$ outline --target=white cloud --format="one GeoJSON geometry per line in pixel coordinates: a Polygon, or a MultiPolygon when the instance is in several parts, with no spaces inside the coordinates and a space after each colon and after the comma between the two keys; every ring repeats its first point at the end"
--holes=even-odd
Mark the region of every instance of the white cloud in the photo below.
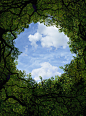
{"type": "Polygon", "coordinates": [[[20,55],[23,56],[29,56],[26,54],[28,51],[28,45],[27,45],[23,48],[25,48],[25,51],[20,55]]]}
{"type": "Polygon", "coordinates": [[[39,64],[41,65],[41,68],[36,69],[32,70],[31,74],[32,74],[33,77],[34,75],[34,80],[36,81],[40,81],[39,75],[40,76],[41,76],[43,80],[46,79],[51,78],[53,76],[54,78],[55,75],[59,75],[60,77],[61,73],[58,72],[58,67],[54,66],[53,66],[49,63],[48,62],[44,62],[44,63],[39,64]]]}
{"type": "Polygon", "coordinates": [[[31,45],[36,48],[37,48],[38,45],[36,43],[37,41],[41,41],[41,43],[42,47],[46,47],[52,49],[51,46],[52,48],[52,46],[56,48],[56,51],[58,47],[59,48],[61,46],[63,46],[63,50],[64,49],[68,46],[67,41],[68,43],[69,39],[63,32],[61,33],[60,34],[57,27],[54,26],[56,25],[48,27],[46,26],[42,23],[39,23],[38,21],[38,26],[37,33],[33,34],[35,35],[30,35],[28,36],[29,40],[30,42],[31,40],[31,45]],[[41,36],[44,35],[45,35],[45,37],[41,36]]]}
{"type": "Polygon", "coordinates": [[[28,45],[27,45],[23,48],[25,48],[25,52],[29,51],[28,50],[28,45]]]}
{"type": "Polygon", "coordinates": [[[42,38],[42,35],[38,33],[36,33],[33,35],[30,34],[28,37],[30,42],[31,40],[31,45],[35,47],[36,49],[38,45],[35,43],[38,41],[42,38]]]}
{"type": "Polygon", "coordinates": [[[27,54],[23,53],[22,52],[21,56],[29,56],[27,54]]]}

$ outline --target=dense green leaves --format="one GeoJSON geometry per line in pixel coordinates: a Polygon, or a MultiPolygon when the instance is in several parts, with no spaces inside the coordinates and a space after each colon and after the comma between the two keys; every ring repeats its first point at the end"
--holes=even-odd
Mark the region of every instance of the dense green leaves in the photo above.
{"type": "Polygon", "coordinates": [[[3,115],[3,114],[7,116],[10,112],[10,115],[15,116],[15,115],[22,116],[29,116],[27,115],[36,116],[82,116],[86,115],[85,112],[86,106],[86,102],[85,98],[86,94],[86,41],[85,37],[86,33],[86,20],[85,15],[86,9],[85,2],[81,0],[74,1],[68,0],[67,1],[61,0],[55,1],[57,0],[36,0],[34,3],[34,0],[30,1],[31,0],[23,0],[21,3],[21,0],[16,1],[14,0],[6,1],[6,0],[0,2],[0,110],[1,116],[3,115]],[[68,36],[70,41],[67,43],[69,43],[70,51],[73,53],[77,54],[77,58],[76,56],[70,63],[65,65],[65,68],[61,67],[64,70],[65,74],[64,72],[61,76],[55,75],[55,80],[52,76],[51,79],[42,80],[42,77],[40,77],[41,81],[38,85],[35,80],[31,78],[31,72],[28,76],[23,69],[23,71],[19,70],[16,68],[17,62],[14,62],[22,52],[19,52],[17,48],[15,48],[13,40],[17,38],[17,35],[21,33],[25,28],[29,28],[29,24],[33,21],[35,23],[40,22],[44,22],[45,25],[49,26],[54,25],[59,26],[59,31],[64,33],[68,36]],[[34,8],[33,5],[37,6],[36,7],[36,12],[34,12],[34,8]],[[9,74],[10,78],[8,81],[7,79],[9,74]],[[27,79],[24,79],[25,76],[27,76],[27,79]],[[52,19],[48,19],[50,16],[52,19]],[[48,24],[45,23],[47,22],[48,24]]]}

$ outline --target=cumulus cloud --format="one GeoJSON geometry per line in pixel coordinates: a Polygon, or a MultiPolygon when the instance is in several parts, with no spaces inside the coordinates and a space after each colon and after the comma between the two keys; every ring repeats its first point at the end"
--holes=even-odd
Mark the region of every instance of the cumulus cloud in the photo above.
{"type": "Polygon", "coordinates": [[[37,48],[38,45],[35,43],[38,41],[40,41],[42,46],[42,47],[46,47],[52,49],[51,46],[52,48],[52,46],[56,48],[56,51],[58,47],[59,48],[61,46],[63,46],[63,50],[64,49],[68,46],[67,41],[68,43],[69,39],[63,32],[61,33],[59,33],[58,28],[55,26],[48,27],[46,26],[42,23],[39,23],[38,21],[38,26],[37,33],[33,34],[35,35],[30,35],[28,36],[29,40],[30,41],[32,46],[36,48],[37,48]],[[45,37],[42,36],[43,34],[44,36],[45,37]]]}
{"type": "Polygon", "coordinates": [[[31,45],[35,47],[36,49],[38,45],[35,43],[38,41],[42,38],[42,35],[38,33],[33,34],[35,35],[31,35],[31,34],[27,37],[29,37],[29,41],[31,42],[31,45]]]}
{"type": "Polygon", "coordinates": [[[52,66],[49,62],[45,62],[40,64],[41,66],[41,68],[35,69],[33,69],[31,73],[32,75],[33,77],[34,75],[34,79],[37,81],[41,81],[40,80],[39,76],[41,76],[43,80],[46,79],[51,78],[53,76],[54,78],[55,75],[59,75],[60,77],[61,73],[58,72],[58,67],[54,66],[52,66]]]}

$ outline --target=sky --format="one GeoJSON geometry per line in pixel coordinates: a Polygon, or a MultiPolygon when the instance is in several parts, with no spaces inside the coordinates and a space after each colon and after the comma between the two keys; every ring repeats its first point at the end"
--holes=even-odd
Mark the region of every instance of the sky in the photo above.
{"type": "Polygon", "coordinates": [[[63,32],[60,33],[55,25],[53,26],[48,27],[43,23],[37,22],[36,24],[32,23],[30,24],[28,30],[27,28],[23,31],[25,32],[20,33],[15,41],[15,47],[17,47],[21,53],[22,54],[18,56],[18,62],[17,69],[22,71],[25,70],[26,74],[32,73],[31,74],[32,79],[34,79],[37,83],[41,81],[39,77],[40,75],[42,78],[42,80],[51,78],[53,76],[55,79],[55,75],[61,76],[60,75],[65,72],[61,69],[58,67],[61,66],[66,67],[63,65],[65,65],[71,62],[72,59],[75,59],[72,57],[77,55],[76,54],[72,54],[70,50],[69,45],[66,43],[70,40],[69,39],[63,32]]]}

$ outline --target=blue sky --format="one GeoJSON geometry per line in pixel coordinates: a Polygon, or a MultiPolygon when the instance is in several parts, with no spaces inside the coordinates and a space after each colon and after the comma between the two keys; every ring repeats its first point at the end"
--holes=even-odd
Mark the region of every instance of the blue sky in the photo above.
{"type": "Polygon", "coordinates": [[[53,76],[55,79],[55,75],[60,75],[65,72],[63,70],[59,68],[59,66],[63,66],[64,68],[64,65],[70,63],[71,60],[75,58],[72,57],[77,55],[76,54],[72,54],[69,47],[67,43],[69,40],[69,39],[62,31],[61,33],[57,30],[59,29],[54,26],[56,25],[48,27],[42,23],[39,23],[39,22],[35,24],[33,23],[30,24],[28,29],[25,29],[25,31],[21,33],[15,41],[15,47],[17,47],[21,53],[22,54],[18,56],[18,62],[17,69],[22,71],[25,70],[27,75],[28,74],[31,73],[32,77],[37,83],[41,81],[39,77],[40,76],[41,76],[43,80],[51,78],[53,76]]]}

